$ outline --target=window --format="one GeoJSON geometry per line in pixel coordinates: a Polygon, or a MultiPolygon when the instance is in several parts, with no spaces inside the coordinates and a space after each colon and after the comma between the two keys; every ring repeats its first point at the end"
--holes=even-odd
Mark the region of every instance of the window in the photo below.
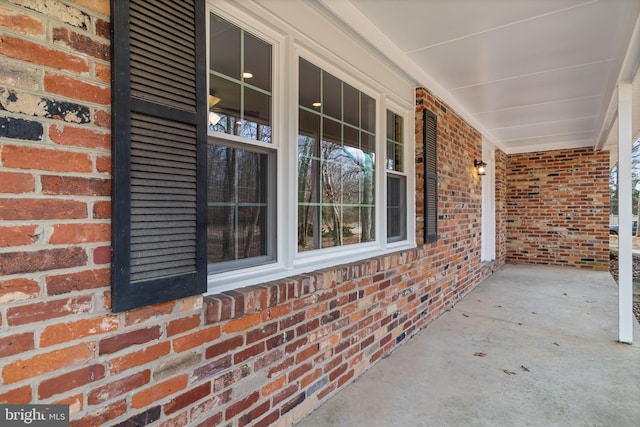
{"type": "Polygon", "coordinates": [[[207,161],[208,166],[207,183],[207,203],[208,207],[207,236],[208,260],[211,272],[230,270],[274,261],[275,255],[275,155],[272,146],[272,49],[271,45],[218,16],[211,14],[210,22],[209,117],[208,127],[216,135],[209,138],[207,161]]]}
{"type": "Polygon", "coordinates": [[[406,239],[406,176],[404,176],[404,137],[403,132],[404,128],[403,117],[387,109],[386,138],[386,157],[385,161],[387,172],[387,242],[394,242],[406,239]]]}
{"type": "Polygon", "coordinates": [[[299,121],[298,144],[298,252],[375,241],[375,163],[376,159],[375,134],[375,100],[304,59],[299,58],[299,121]]]}
{"type": "Polygon", "coordinates": [[[207,292],[219,292],[367,258],[415,245],[414,164],[407,159],[413,148],[412,138],[407,139],[415,100],[407,98],[411,84],[399,85],[408,90],[389,94],[382,84],[325,51],[321,56],[305,42],[307,36],[288,26],[294,34],[283,34],[283,28],[273,28],[266,20],[232,4],[194,0],[176,0],[159,8],[150,0],[123,0],[113,3],[112,62],[113,213],[112,240],[113,262],[112,296],[114,312],[207,292]]]}

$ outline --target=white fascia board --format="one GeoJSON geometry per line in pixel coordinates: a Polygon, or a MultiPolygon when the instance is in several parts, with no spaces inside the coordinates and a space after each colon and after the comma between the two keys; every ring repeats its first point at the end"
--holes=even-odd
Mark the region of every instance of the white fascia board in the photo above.
{"type": "MultiPolygon", "coordinates": [[[[621,82],[632,82],[638,73],[640,66],[640,15],[639,15],[634,27],[618,77],[616,81],[616,85],[621,82]]],[[[606,143],[617,116],[618,104],[618,95],[617,90],[613,90],[601,125],[599,135],[595,145],[595,150],[602,150],[606,143]]]]}

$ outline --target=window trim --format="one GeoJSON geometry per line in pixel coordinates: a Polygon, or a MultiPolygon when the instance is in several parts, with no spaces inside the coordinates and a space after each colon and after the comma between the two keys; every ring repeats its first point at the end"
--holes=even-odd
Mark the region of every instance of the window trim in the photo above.
{"type": "MultiPolygon", "coordinates": [[[[279,279],[416,247],[415,220],[415,175],[414,148],[415,98],[403,99],[387,91],[381,82],[374,81],[331,53],[312,43],[293,29],[286,28],[290,33],[284,36],[282,30],[269,27],[247,11],[230,5],[208,5],[207,20],[212,12],[246,31],[271,43],[273,48],[273,70],[272,111],[273,139],[267,148],[276,151],[277,235],[276,261],[272,263],[208,275],[208,293],[213,294],[279,279]],[[374,99],[376,103],[376,123],[375,130],[376,144],[375,177],[376,216],[375,221],[376,241],[302,252],[297,252],[297,145],[290,141],[297,141],[298,125],[298,62],[301,57],[311,62],[374,99]],[[406,182],[407,239],[396,242],[386,242],[386,173],[383,154],[386,150],[386,109],[390,109],[404,118],[404,159],[406,182]]],[[[240,140],[244,143],[262,146],[261,142],[240,140]]],[[[209,137],[217,138],[218,134],[209,132],[209,137]]],[[[209,27],[207,24],[207,44],[209,27]]]]}

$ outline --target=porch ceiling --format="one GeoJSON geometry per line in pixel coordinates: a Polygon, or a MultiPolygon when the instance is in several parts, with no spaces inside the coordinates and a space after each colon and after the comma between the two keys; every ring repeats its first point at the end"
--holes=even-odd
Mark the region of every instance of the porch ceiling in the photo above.
{"type": "Polygon", "coordinates": [[[640,0],[473,0],[408,0],[394,1],[372,0],[321,0],[321,5],[343,23],[345,27],[375,49],[390,62],[398,65],[420,85],[424,85],[448,103],[497,147],[508,153],[591,146],[601,148],[606,140],[615,116],[615,91],[617,82],[632,70],[632,77],[637,69],[640,51],[634,41],[638,36],[636,27],[640,11],[640,0]]]}

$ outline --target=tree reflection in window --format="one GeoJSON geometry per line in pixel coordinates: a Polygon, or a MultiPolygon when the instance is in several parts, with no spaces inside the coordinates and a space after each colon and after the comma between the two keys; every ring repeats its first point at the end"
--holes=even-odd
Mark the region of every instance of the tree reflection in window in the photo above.
{"type": "Polygon", "coordinates": [[[300,61],[300,87],[298,147],[298,250],[303,251],[375,241],[375,182],[374,175],[375,153],[375,101],[371,98],[301,58],[300,61]]]}

